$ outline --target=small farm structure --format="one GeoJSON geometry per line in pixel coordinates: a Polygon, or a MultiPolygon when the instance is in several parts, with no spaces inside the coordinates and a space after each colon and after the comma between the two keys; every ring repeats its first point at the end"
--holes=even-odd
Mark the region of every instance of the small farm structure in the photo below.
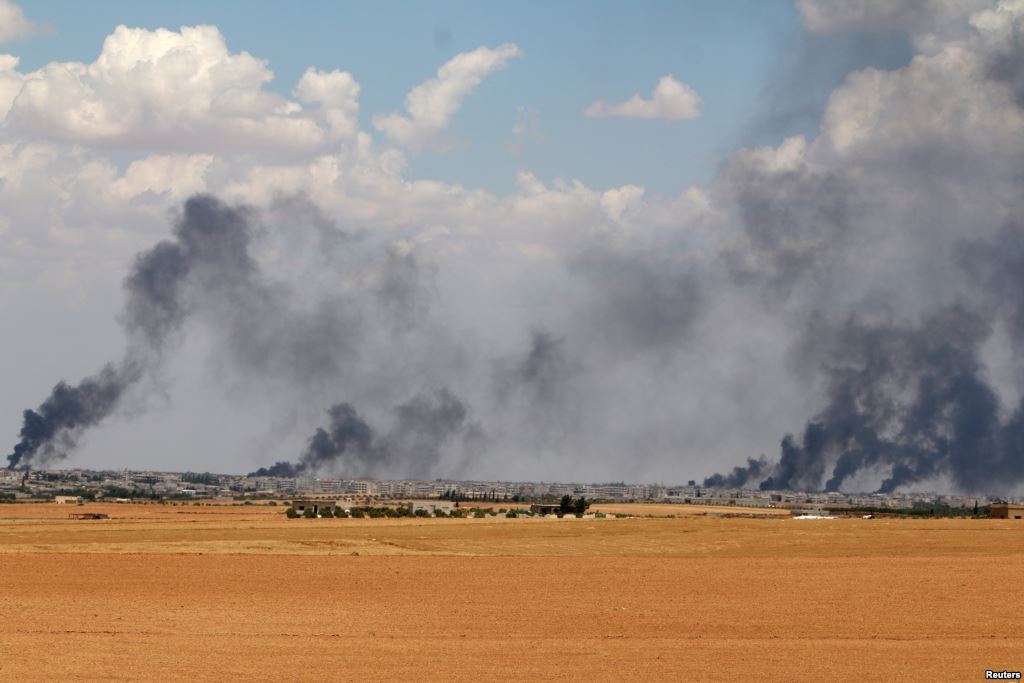
{"type": "Polygon", "coordinates": [[[350,501],[346,500],[327,499],[319,498],[305,498],[303,499],[295,499],[292,503],[292,508],[300,515],[304,515],[308,509],[312,509],[313,514],[320,515],[322,511],[329,509],[333,510],[336,507],[347,508],[350,501]]]}
{"type": "Polygon", "coordinates": [[[417,501],[412,501],[411,506],[414,513],[419,510],[424,510],[430,514],[434,514],[440,510],[447,514],[451,514],[455,507],[452,502],[444,501],[431,501],[427,502],[417,501]]]}
{"type": "Polygon", "coordinates": [[[990,506],[990,515],[992,518],[1005,519],[1024,519],[1024,504],[999,504],[997,503],[990,506]]]}

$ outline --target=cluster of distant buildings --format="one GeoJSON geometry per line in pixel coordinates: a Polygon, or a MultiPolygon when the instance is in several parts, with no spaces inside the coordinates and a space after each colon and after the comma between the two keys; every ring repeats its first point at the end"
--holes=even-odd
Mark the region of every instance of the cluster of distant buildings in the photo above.
{"type": "Polygon", "coordinates": [[[844,506],[883,508],[909,508],[931,505],[964,508],[1001,502],[1024,502],[1020,500],[1001,501],[985,496],[970,496],[927,493],[865,493],[766,491],[729,488],[708,488],[691,481],[684,485],[608,483],[599,484],[457,480],[393,480],[337,479],[313,477],[276,477],[180,472],[130,471],[97,471],[84,469],[20,470],[0,469],[0,500],[52,499],[59,495],[72,495],[92,499],[165,498],[280,498],[323,495],[351,495],[372,496],[379,499],[427,499],[509,501],[519,502],[557,500],[566,495],[613,502],[652,502],[723,506],[767,507],[804,505],[817,507],[844,506]]]}

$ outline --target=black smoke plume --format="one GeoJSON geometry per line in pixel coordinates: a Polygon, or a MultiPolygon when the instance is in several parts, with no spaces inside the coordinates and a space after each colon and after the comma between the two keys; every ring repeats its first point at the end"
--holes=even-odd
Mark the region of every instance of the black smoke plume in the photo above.
{"type": "Polygon", "coordinates": [[[854,314],[837,326],[818,319],[810,325],[800,354],[817,359],[827,379],[828,405],[807,424],[801,436],[788,435],[782,440],[779,462],[749,461],[748,468],[738,467],[729,475],[713,475],[704,482],[710,487],[758,484],[762,490],[837,491],[859,475],[881,479],[878,491],[887,492],[944,475],[957,490],[980,493],[1004,490],[1024,478],[1024,405],[1018,406],[1004,421],[1000,399],[988,381],[980,357],[981,345],[992,332],[987,316],[954,305],[913,324],[879,316],[878,312],[854,314]]]}
{"type": "Polygon", "coordinates": [[[769,469],[770,465],[766,457],[762,455],[757,459],[747,457],[747,466],[735,466],[732,471],[726,474],[714,474],[704,480],[704,487],[735,488],[742,488],[748,486],[751,482],[758,483],[769,469]]]}
{"type": "Polygon", "coordinates": [[[76,447],[84,431],[102,421],[117,405],[127,387],[138,379],[139,373],[137,366],[127,364],[117,367],[108,365],[95,375],[82,380],[78,385],[72,386],[62,381],[55,386],[50,395],[38,408],[25,410],[19,441],[8,458],[9,468],[25,467],[62,458],[76,447]]]}
{"type": "Polygon", "coordinates": [[[184,286],[192,272],[206,265],[208,274],[216,268],[219,277],[235,279],[253,267],[247,255],[248,227],[244,212],[226,206],[210,196],[196,196],[186,202],[183,214],[175,227],[175,240],[161,242],[136,258],[131,272],[124,282],[126,300],[120,319],[126,332],[127,346],[123,360],[72,386],[61,380],[37,410],[25,410],[19,441],[8,458],[9,468],[37,466],[63,458],[76,447],[85,430],[97,425],[117,409],[129,387],[137,383],[161,361],[166,344],[180,328],[187,313],[184,286]]]}
{"type": "Polygon", "coordinates": [[[477,436],[479,428],[468,422],[468,409],[460,399],[445,388],[431,394],[418,394],[394,408],[394,425],[385,435],[378,435],[351,404],[342,402],[328,409],[329,423],[326,428],[318,428],[295,463],[280,461],[269,467],[260,468],[249,475],[288,477],[319,474],[358,478],[376,476],[388,471],[401,471],[410,477],[429,476],[440,461],[443,447],[458,439],[470,442],[477,436]]]}

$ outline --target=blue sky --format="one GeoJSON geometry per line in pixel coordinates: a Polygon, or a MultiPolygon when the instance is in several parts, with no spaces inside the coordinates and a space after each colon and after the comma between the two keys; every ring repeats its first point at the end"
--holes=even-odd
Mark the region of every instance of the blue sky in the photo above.
{"type": "Polygon", "coordinates": [[[774,83],[787,81],[786,59],[811,44],[824,68],[809,74],[802,96],[819,110],[842,75],[861,62],[899,62],[903,54],[873,50],[859,55],[849,49],[851,36],[804,37],[796,10],[787,1],[487,3],[457,2],[302,3],[240,2],[118,2],[88,3],[42,0],[24,4],[26,15],[50,25],[55,31],[8,47],[22,58],[22,71],[53,61],[93,61],[104,39],[117,24],[153,29],[206,23],[218,26],[232,51],[245,51],[268,61],[276,79],[267,87],[288,94],[307,67],[348,70],[360,82],[361,127],[370,131],[372,114],[401,110],[406,93],[454,55],[483,46],[515,42],[524,53],[504,70],[491,74],[463,104],[449,131],[458,144],[445,154],[427,150],[411,159],[408,178],[426,177],[506,192],[514,186],[517,169],[527,169],[546,182],[554,178],[578,179],[595,188],[639,183],[652,193],[672,195],[693,184],[706,183],[729,152],[742,144],[777,144],[786,134],[815,132],[818,110],[801,117],[770,116],[780,100],[766,101],[774,83]],[[659,78],[667,73],[688,84],[703,98],[703,113],[698,119],[681,121],[583,118],[582,110],[594,100],[623,101],[636,92],[647,97],[659,78]],[[512,128],[525,110],[531,130],[514,152],[512,128]]]}

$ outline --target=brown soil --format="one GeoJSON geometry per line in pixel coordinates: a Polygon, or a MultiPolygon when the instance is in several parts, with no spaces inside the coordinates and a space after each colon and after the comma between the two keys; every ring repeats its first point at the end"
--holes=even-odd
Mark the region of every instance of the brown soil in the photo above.
{"type": "Polygon", "coordinates": [[[1024,526],[1012,520],[760,520],[707,518],[575,520],[285,520],[281,508],[122,506],[76,508],[108,512],[112,520],[73,521],[24,505],[0,506],[0,679],[381,680],[763,680],[983,680],[985,669],[1021,670],[1024,658],[1018,611],[1024,603],[1024,526]]]}

